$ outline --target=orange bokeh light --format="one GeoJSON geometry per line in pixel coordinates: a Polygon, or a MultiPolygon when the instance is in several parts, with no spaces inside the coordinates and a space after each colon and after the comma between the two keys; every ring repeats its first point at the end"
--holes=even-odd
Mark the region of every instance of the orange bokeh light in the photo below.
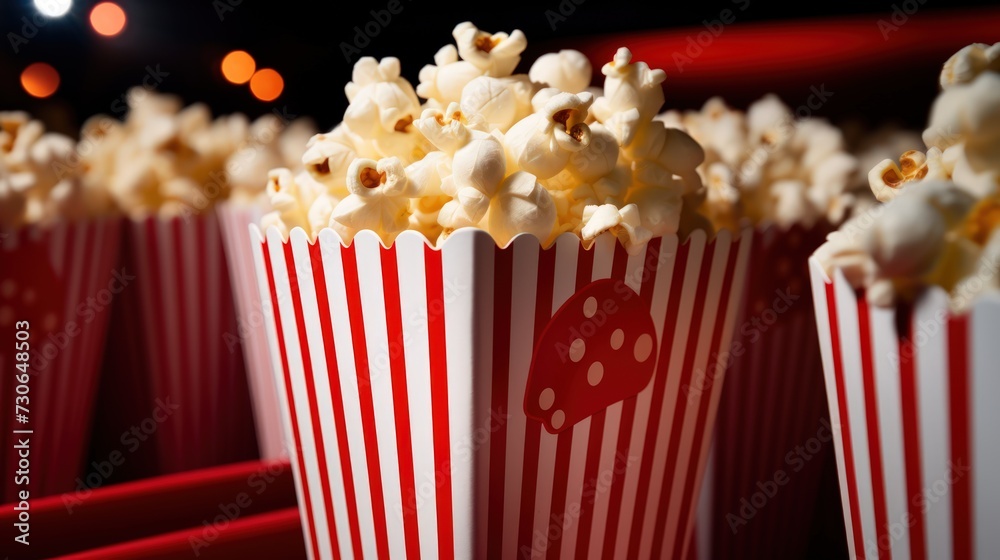
{"type": "Polygon", "coordinates": [[[23,88],[29,95],[40,98],[50,97],[58,88],[60,83],[60,78],[58,73],[51,65],[41,62],[29,65],[21,74],[21,83],[23,88]]]}
{"type": "Polygon", "coordinates": [[[266,68],[258,71],[253,75],[250,81],[250,87],[254,96],[263,101],[271,101],[275,99],[282,93],[284,85],[281,75],[275,70],[266,68]]]}
{"type": "Polygon", "coordinates": [[[254,74],[256,68],[256,64],[252,56],[244,51],[238,50],[231,52],[225,56],[221,64],[222,73],[229,82],[236,84],[243,84],[249,81],[254,74]]]}
{"type": "Polygon", "coordinates": [[[102,35],[110,37],[119,34],[125,27],[127,18],[122,8],[113,2],[103,2],[95,6],[90,13],[90,22],[95,31],[102,35]]]}

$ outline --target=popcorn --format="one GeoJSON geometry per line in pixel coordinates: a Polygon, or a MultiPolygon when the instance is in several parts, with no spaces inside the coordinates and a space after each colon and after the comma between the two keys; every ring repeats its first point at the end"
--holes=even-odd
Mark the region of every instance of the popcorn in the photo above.
{"type": "Polygon", "coordinates": [[[985,71],[1000,72],[1000,43],[996,43],[992,46],[981,43],[975,43],[962,48],[945,62],[940,75],[940,84],[942,89],[946,89],[954,85],[968,83],[985,71]]]}
{"type": "Polygon", "coordinates": [[[924,285],[937,285],[950,293],[952,310],[961,312],[970,308],[974,299],[985,292],[1000,289],[997,274],[1000,254],[1000,133],[996,130],[1000,121],[1000,74],[994,65],[997,47],[975,44],[960,50],[945,65],[940,78],[943,90],[933,104],[929,126],[922,135],[928,151],[909,150],[903,153],[898,164],[889,158],[875,165],[868,174],[871,188],[883,205],[880,219],[868,227],[859,227],[858,217],[845,224],[846,231],[835,232],[815,254],[828,274],[839,267],[856,288],[865,288],[869,301],[886,307],[903,298],[912,300],[924,285]]]}
{"type": "Polygon", "coordinates": [[[457,25],[452,32],[461,58],[483,71],[484,75],[499,77],[510,76],[520,60],[520,55],[528,45],[524,33],[517,29],[509,35],[503,32],[492,34],[480,30],[469,22],[464,22],[457,25]]]}
{"type": "Polygon", "coordinates": [[[580,93],[586,91],[590,84],[593,72],[590,62],[581,52],[574,50],[562,50],[557,53],[544,54],[533,63],[528,74],[532,82],[541,83],[564,92],[573,93],[580,93]]]}
{"type": "Polygon", "coordinates": [[[285,126],[275,115],[269,114],[259,118],[250,126],[248,138],[244,145],[229,157],[225,167],[229,183],[232,189],[232,198],[248,201],[252,201],[263,195],[266,183],[262,178],[267,176],[268,169],[280,168],[301,169],[301,156],[310,137],[316,134],[311,122],[299,119],[285,126]]]}
{"type": "Polygon", "coordinates": [[[612,231],[630,252],[637,252],[653,236],[678,232],[682,218],[690,228],[712,227],[692,209],[684,213],[685,194],[703,191],[697,169],[705,153],[689,135],[652,120],[663,101],[663,72],[631,61],[631,52],[622,48],[604,70],[604,89],[589,88],[592,72],[589,61],[578,51],[563,51],[539,58],[528,74],[512,74],[526,45],[522,32],[489,34],[466,22],[453,29],[456,45],[439,49],[434,64],[423,68],[415,91],[400,75],[399,62],[395,58],[359,60],[346,90],[350,103],[343,122],[328,133],[316,135],[309,141],[302,159],[306,172],[292,179],[295,187],[315,193],[310,200],[292,196],[265,223],[281,222],[282,233],[301,223],[315,235],[325,222],[348,243],[361,228],[375,231],[387,245],[404,229],[414,229],[440,245],[457,229],[473,227],[487,230],[499,245],[505,245],[518,234],[529,233],[546,245],[566,231],[585,236],[588,243],[603,231],[612,231]],[[416,94],[428,100],[419,106],[416,94]],[[307,180],[316,188],[302,189],[307,180]]]}
{"type": "Polygon", "coordinates": [[[110,201],[104,188],[92,188],[81,180],[76,143],[66,136],[45,131],[44,125],[22,112],[0,112],[0,229],[15,229],[28,224],[50,224],[60,220],[75,220],[110,213],[111,207],[110,201]]]}
{"type": "Polygon", "coordinates": [[[281,231],[282,235],[287,236],[294,227],[299,227],[307,231],[312,231],[309,218],[309,207],[314,202],[317,193],[313,192],[306,186],[298,183],[290,170],[285,168],[279,168],[269,171],[266,192],[273,211],[262,218],[262,226],[266,228],[273,225],[281,231]]]}
{"type": "Polygon", "coordinates": [[[546,179],[553,176],[566,167],[571,154],[582,150],[589,145],[591,137],[590,127],[584,122],[589,108],[593,101],[593,97],[589,92],[578,94],[560,93],[546,102],[542,110],[529,116],[512,126],[505,136],[505,142],[511,160],[526,171],[535,175],[540,179],[546,179]]]}
{"type": "Polygon", "coordinates": [[[352,163],[348,171],[348,188],[351,194],[340,202],[334,209],[331,215],[331,223],[335,222],[348,231],[357,231],[363,229],[370,229],[391,239],[397,234],[407,228],[409,221],[409,199],[421,195],[409,181],[399,158],[390,157],[376,161],[371,159],[359,158],[352,163]]]}
{"type": "Polygon", "coordinates": [[[639,215],[638,207],[634,204],[629,204],[620,209],[612,204],[605,204],[600,206],[592,205],[587,206],[583,212],[583,220],[584,224],[581,231],[581,237],[586,241],[592,241],[605,232],[610,231],[622,242],[629,254],[634,255],[640,253],[646,244],[652,237],[652,233],[641,226],[641,219],[639,215]]]}

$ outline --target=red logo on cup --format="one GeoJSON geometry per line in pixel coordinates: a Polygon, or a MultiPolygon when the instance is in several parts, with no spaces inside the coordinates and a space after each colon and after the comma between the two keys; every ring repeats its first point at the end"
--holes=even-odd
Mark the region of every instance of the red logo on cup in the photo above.
{"type": "Polygon", "coordinates": [[[524,409],[527,416],[543,423],[550,433],[557,434],[618,402],[636,395],[646,387],[653,375],[657,344],[655,328],[647,307],[635,291],[620,280],[605,279],[594,282],[578,292],[562,305],[546,326],[533,355],[525,396],[524,409]]]}

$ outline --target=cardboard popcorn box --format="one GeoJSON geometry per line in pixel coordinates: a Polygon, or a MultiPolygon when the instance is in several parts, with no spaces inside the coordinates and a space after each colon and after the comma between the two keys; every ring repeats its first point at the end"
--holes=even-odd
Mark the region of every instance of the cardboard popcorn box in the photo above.
{"type": "Polygon", "coordinates": [[[262,458],[271,459],[286,457],[288,447],[281,424],[284,418],[272,370],[264,324],[264,318],[261,301],[257,288],[254,266],[254,248],[248,242],[248,225],[259,221],[264,212],[259,206],[233,201],[222,201],[215,209],[220,223],[225,252],[236,306],[237,330],[224,341],[228,351],[242,352],[247,373],[259,450],[262,458]]]}
{"type": "Polygon", "coordinates": [[[32,498],[73,489],[86,455],[111,302],[122,291],[130,288],[128,278],[120,276],[119,261],[120,218],[102,218],[47,226],[28,226],[7,233],[0,241],[0,334],[5,342],[0,347],[0,402],[5,403],[0,440],[7,473],[0,488],[0,502],[14,502],[20,490],[27,488],[32,498]],[[16,474],[20,450],[14,447],[23,439],[28,439],[29,468],[28,485],[17,482],[16,474]],[[27,342],[27,348],[16,349],[15,342],[27,342]],[[18,379],[27,369],[28,384],[18,379]],[[31,430],[25,434],[15,434],[14,430],[31,430]],[[25,408],[15,410],[15,403],[25,408]]]}
{"type": "Polygon", "coordinates": [[[135,272],[139,307],[129,320],[113,326],[111,335],[116,343],[142,349],[141,369],[125,374],[144,376],[143,382],[109,387],[114,401],[137,401],[142,404],[128,407],[132,413],[141,412],[141,417],[102,418],[103,425],[120,425],[124,431],[137,420],[155,419],[155,429],[143,428],[156,450],[156,473],[170,473],[257,458],[256,440],[242,352],[227,349],[226,335],[237,335],[237,323],[218,219],[213,212],[195,216],[169,218],[151,217],[141,220],[130,219],[125,222],[128,252],[124,257],[126,266],[135,272]]]}
{"type": "Polygon", "coordinates": [[[251,225],[260,293],[270,321],[266,323],[281,398],[287,400],[297,486],[307,546],[312,558],[405,556],[433,558],[540,557],[664,557],[686,545],[722,383],[689,399],[692,372],[706,368],[712,354],[729,345],[741,298],[752,233],[734,238],[726,231],[709,242],[701,231],[681,243],[675,235],[655,239],[641,253],[630,256],[610,234],[585,250],[578,236],[565,234],[544,251],[533,236],[519,236],[501,250],[484,230],[459,230],[439,248],[430,247],[418,232],[403,232],[389,248],[364,230],[346,247],[332,230],[323,230],[314,244],[297,228],[286,241],[273,227],[264,236],[251,225]]]}
{"type": "Polygon", "coordinates": [[[1000,533],[995,528],[1000,509],[1000,449],[994,436],[1000,417],[994,401],[1000,393],[998,330],[1000,326],[1000,298],[993,294],[979,297],[967,313],[951,313],[947,294],[939,288],[927,288],[913,304],[882,309],[867,302],[863,293],[854,290],[839,270],[829,279],[815,258],[810,261],[815,308],[822,353],[848,541],[852,558],[992,558],[1000,554],[1000,533]]]}
{"type": "Polygon", "coordinates": [[[820,490],[822,470],[827,456],[833,452],[822,367],[809,278],[808,258],[831,229],[825,221],[807,229],[799,224],[786,229],[773,225],[756,226],[747,273],[747,291],[730,347],[720,363],[722,369],[708,373],[710,382],[724,371],[726,375],[706,478],[699,504],[696,534],[698,558],[801,558],[805,553],[820,490]]]}

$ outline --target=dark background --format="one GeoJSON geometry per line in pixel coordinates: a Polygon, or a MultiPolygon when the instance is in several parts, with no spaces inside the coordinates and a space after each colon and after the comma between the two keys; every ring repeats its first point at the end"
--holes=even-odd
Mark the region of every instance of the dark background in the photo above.
{"type": "MultiPolygon", "coordinates": [[[[351,65],[345,59],[339,44],[354,41],[355,28],[372,20],[370,10],[384,10],[389,0],[369,2],[335,2],[236,0],[119,0],[129,19],[124,32],[115,38],[100,37],[89,27],[88,14],[98,0],[75,0],[68,15],[49,21],[14,54],[7,33],[21,33],[22,17],[36,13],[31,0],[0,0],[0,29],[4,36],[0,51],[0,109],[26,109],[40,116],[52,127],[72,134],[87,115],[112,112],[112,103],[145,77],[147,65],[169,73],[157,89],[180,94],[186,102],[205,101],[216,114],[240,111],[255,116],[283,106],[291,113],[312,115],[323,129],[337,124],[347,103],[342,86],[350,79],[351,65]],[[218,68],[222,57],[232,49],[248,50],[256,59],[259,67],[275,67],[285,78],[284,94],[272,103],[257,101],[247,87],[228,84],[218,68]],[[51,98],[39,100],[26,95],[18,81],[22,69],[35,61],[49,62],[60,72],[60,89],[51,98]]],[[[404,8],[360,51],[363,56],[396,56],[402,60],[404,75],[415,84],[420,67],[431,62],[435,50],[452,41],[450,33],[455,24],[468,19],[488,31],[524,30],[530,43],[518,71],[525,71],[537,55],[561,47],[587,45],[588,39],[609,34],[666,29],[697,28],[737,2],[636,2],[587,0],[539,0],[526,6],[484,1],[463,4],[461,9],[419,0],[399,0],[404,8]],[[553,28],[545,12],[559,12],[561,2],[563,12],[573,11],[553,28]]],[[[900,63],[859,73],[854,83],[839,83],[836,103],[828,103],[817,113],[838,122],[859,117],[873,124],[893,120],[920,129],[937,88],[936,72],[944,58],[921,56],[909,43],[886,41],[883,49],[898,56],[900,63]]],[[[888,18],[901,0],[779,3],[760,0],[737,0],[747,5],[732,28],[738,29],[770,22],[806,19],[823,21],[855,15],[870,19],[873,34],[878,20],[888,18]]],[[[768,79],[746,80],[707,92],[703,83],[685,82],[686,75],[672,76],[668,68],[666,108],[695,108],[717,92],[740,108],[769,91],[783,92],[794,107],[794,92],[806,91],[811,82],[796,83],[794,74],[780,84],[768,79]]],[[[944,10],[966,9],[998,3],[952,2],[946,5],[930,0],[907,0],[919,8],[911,18],[932,22],[944,10]]],[[[1000,36],[975,38],[993,43],[1000,36]]],[[[613,53],[609,48],[601,60],[609,60],[613,53]]]]}

